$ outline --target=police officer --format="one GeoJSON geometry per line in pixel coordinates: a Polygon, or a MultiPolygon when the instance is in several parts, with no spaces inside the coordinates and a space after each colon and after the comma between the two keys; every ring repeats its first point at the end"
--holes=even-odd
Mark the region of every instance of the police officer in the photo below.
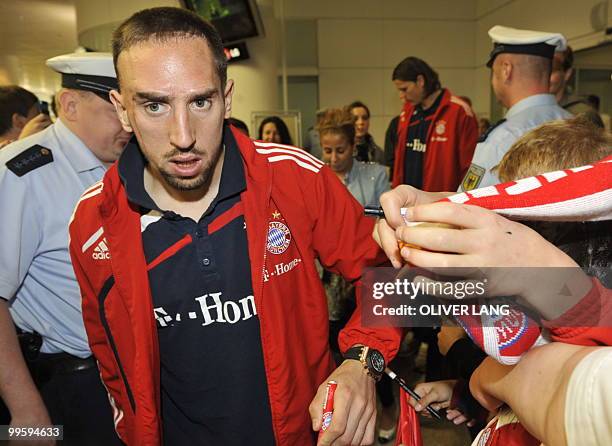
{"type": "Polygon", "coordinates": [[[108,97],[109,90],[118,88],[111,55],[100,53],[81,53],[56,57],[47,61],[47,65],[62,75],[62,88],[58,95],[59,119],[44,131],[8,145],[0,153],[0,303],[0,395],[10,410],[13,426],[31,426],[64,425],[64,444],[98,444],[111,445],[119,442],[114,431],[111,407],[89,348],[81,314],[81,295],[68,254],[68,224],[74,208],[84,190],[101,179],[108,165],[117,159],[129,139],[129,134],[123,130],[108,97]]]}
{"type": "Polygon", "coordinates": [[[566,47],[566,40],[562,34],[516,29],[500,26],[494,26],[488,32],[494,44],[487,66],[492,70],[491,82],[495,95],[500,103],[508,109],[505,118],[482,135],[476,147],[471,165],[458,190],[465,191],[499,183],[497,176],[492,170],[501,160],[504,155],[514,142],[529,130],[551,120],[570,118],[571,114],[559,106],[554,95],[549,94],[549,83],[551,71],[551,64],[555,51],[563,51],[566,47]]]}

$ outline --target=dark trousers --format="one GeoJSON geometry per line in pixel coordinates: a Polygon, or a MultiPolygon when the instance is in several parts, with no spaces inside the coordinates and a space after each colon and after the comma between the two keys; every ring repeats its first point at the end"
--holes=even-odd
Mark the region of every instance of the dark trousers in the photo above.
{"type": "Polygon", "coordinates": [[[64,440],[58,443],[62,445],[97,446],[111,446],[124,444],[119,440],[114,428],[112,409],[105,389],[102,383],[97,367],[93,366],[84,370],[69,371],[65,370],[44,370],[44,373],[39,373],[37,361],[30,364],[34,378],[54,425],[64,425],[64,440]]]}

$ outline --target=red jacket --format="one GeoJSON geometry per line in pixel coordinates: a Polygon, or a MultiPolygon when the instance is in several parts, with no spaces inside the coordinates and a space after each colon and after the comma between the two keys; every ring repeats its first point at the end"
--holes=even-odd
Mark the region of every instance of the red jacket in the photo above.
{"type": "MultiPolygon", "coordinates": [[[[452,95],[448,89],[442,89],[443,96],[429,127],[427,137],[427,147],[425,153],[423,167],[423,181],[422,190],[431,192],[448,191],[456,191],[470,165],[478,137],[478,126],[477,121],[470,107],[460,99],[452,95]]],[[[392,187],[404,184],[404,168],[406,149],[406,141],[410,119],[414,110],[414,105],[406,101],[400,116],[398,127],[398,137],[395,150],[392,187]]]]}
{"type": "MultiPolygon", "coordinates": [[[[246,224],[253,290],[261,328],[261,338],[275,440],[278,445],[312,445],[311,423],[308,407],[317,390],[335,367],[328,346],[328,319],[326,298],[314,264],[315,257],[326,267],[350,279],[358,279],[365,264],[380,259],[381,252],[371,238],[373,222],[364,216],[362,208],[326,166],[300,149],[252,141],[234,130],[245,169],[247,188],[240,196],[246,224]],[[282,254],[271,254],[266,247],[269,225],[280,220],[290,229],[289,245],[282,254]]],[[[70,228],[70,251],[76,275],[81,288],[83,316],[90,346],[99,364],[101,375],[115,410],[116,429],[122,440],[129,445],[161,445],[160,392],[160,363],[157,334],[147,270],[165,259],[167,252],[147,265],[144,258],[139,213],[128,201],[115,164],[100,182],[85,191],[76,209],[70,228]],[[104,240],[109,252],[105,259],[93,254],[95,246],[104,240]]],[[[340,345],[343,350],[355,344],[366,344],[380,350],[388,361],[396,354],[400,338],[399,329],[371,329],[362,327],[359,307],[340,336],[340,345]]]]}

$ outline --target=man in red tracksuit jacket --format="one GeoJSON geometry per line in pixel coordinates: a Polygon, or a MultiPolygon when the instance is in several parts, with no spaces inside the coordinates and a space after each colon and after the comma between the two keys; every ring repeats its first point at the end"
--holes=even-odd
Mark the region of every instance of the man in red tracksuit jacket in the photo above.
{"type": "Polygon", "coordinates": [[[190,12],[176,8],[154,8],[136,13],[116,30],[112,44],[121,90],[110,93],[124,128],[136,134],[123,155],[100,182],[86,190],[76,208],[70,227],[70,253],[83,296],[82,307],[87,336],[114,409],[116,430],[127,445],[192,444],[313,445],[320,426],[327,381],[337,381],[334,417],[318,444],[369,444],[374,438],[376,404],[374,378],[383,359],[388,362],[398,351],[400,330],[363,328],[359,306],[338,339],[347,359],[335,370],[328,344],[328,318],[326,300],[314,263],[317,258],[325,267],[353,281],[360,277],[363,267],[385,258],[371,237],[373,224],[331,171],[318,160],[295,147],[253,141],[223,123],[230,116],[233,82],[226,80],[226,65],[221,40],[212,26],[190,12]]]}
{"type": "Polygon", "coordinates": [[[456,190],[470,165],[478,137],[478,123],[470,106],[447,90],[441,87],[437,73],[424,61],[415,57],[407,57],[394,70],[392,78],[404,104],[398,123],[397,136],[393,159],[393,169],[392,186],[408,184],[425,191],[435,192],[456,190]]]}

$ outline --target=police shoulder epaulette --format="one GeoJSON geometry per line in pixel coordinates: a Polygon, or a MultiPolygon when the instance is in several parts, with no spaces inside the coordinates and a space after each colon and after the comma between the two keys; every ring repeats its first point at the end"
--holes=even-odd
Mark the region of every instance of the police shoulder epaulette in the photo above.
{"type": "Polygon", "coordinates": [[[14,157],[6,163],[7,168],[15,174],[20,177],[36,169],[49,163],[53,162],[53,156],[51,150],[39,145],[34,145],[14,157]]]}

